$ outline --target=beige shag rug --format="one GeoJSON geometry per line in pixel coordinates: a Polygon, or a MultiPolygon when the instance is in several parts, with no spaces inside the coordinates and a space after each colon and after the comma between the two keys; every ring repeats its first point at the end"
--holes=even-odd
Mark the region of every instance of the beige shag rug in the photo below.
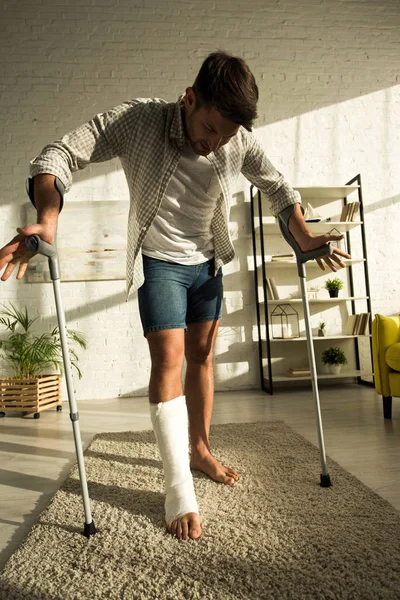
{"type": "Polygon", "coordinates": [[[233,489],[214,482],[201,473],[194,472],[195,487],[200,508],[204,532],[201,540],[179,541],[166,532],[164,523],[162,466],[152,431],[99,434],[95,437],[85,455],[94,520],[99,532],[88,540],[81,535],[84,518],[76,465],[21,547],[9,560],[0,578],[0,600],[133,600],[228,599],[325,600],[375,600],[400,598],[400,513],[333,461],[327,459],[333,487],[324,489],[319,486],[320,465],[318,449],[280,421],[217,425],[211,427],[211,442],[214,454],[223,462],[237,468],[242,477],[233,489]]]}

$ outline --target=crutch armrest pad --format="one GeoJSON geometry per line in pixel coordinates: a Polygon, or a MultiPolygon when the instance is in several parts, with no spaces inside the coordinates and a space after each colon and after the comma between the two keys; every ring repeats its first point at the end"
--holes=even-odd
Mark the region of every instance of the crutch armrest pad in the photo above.
{"type": "Polygon", "coordinates": [[[288,225],[290,217],[294,211],[294,205],[291,205],[279,213],[278,217],[279,219],[279,224],[282,235],[294,251],[298,262],[303,263],[324,256],[329,255],[333,253],[333,248],[330,242],[310,251],[303,251],[300,247],[290,231],[288,225]]]}

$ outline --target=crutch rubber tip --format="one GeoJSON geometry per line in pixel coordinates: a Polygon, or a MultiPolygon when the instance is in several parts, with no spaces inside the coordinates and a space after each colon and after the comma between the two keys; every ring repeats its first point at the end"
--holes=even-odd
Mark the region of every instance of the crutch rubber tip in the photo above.
{"type": "Polygon", "coordinates": [[[85,523],[84,526],[84,533],[83,531],[84,536],[88,538],[91,536],[96,534],[97,532],[94,522],[93,521],[90,523],[85,523]]]}
{"type": "Polygon", "coordinates": [[[325,474],[321,474],[320,477],[320,486],[325,488],[327,487],[331,487],[332,485],[331,480],[329,474],[323,475],[325,474]]]}

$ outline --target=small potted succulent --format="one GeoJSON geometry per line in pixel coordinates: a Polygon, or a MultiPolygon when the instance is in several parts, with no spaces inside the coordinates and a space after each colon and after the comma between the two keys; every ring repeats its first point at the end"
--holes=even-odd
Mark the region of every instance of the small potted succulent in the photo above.
{"type": "Polygon", "coordinates": [[[318,335],[319,337],[323,337],[325,336],[325,332],[326,324],[324,321],[321,321],[319,324],[318,331],[318,335]]]}
{"type": "Polygon", "coordinates": [[[343,287],[343,282],[341,279],[337,278],[332,278],[334,279],[327,279],[324,288],[328,290],[330,297],[338,297],[339,289],[340,291],[343,287]]]}
{"type": "Polygon", "coordinates": [[[331,347],[322,352],[322,363],[327,366],[331,374],[340,374],[341,366],[347,364],[347,359],[345,353],[338,347],[331,347]]]}

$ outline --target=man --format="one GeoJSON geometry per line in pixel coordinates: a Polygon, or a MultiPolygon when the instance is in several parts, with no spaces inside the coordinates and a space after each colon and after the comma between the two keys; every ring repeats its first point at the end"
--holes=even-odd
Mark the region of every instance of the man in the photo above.
{"type": "MultiPolygon", "coordinates": [[[[58,216],[63,202],[58,190],[70,187],[73,172],[91,163],[120,157],[130,191],[131,205],[128,223],[127,292],[138,290],[139,308],[144,332],[149,344],[152,366],[149,387],[150,410],[153,427],[163,463],[166,489],[165,511],[168,531],[179,539],[198,539],[202,532],[190,468],[200,470],[217,482],[233,486],[239,477],[235,469],[220,464],[210,452],[209,435],[214,392],[212,354],[221,316],[223,291],[221,267],[234,257],[234,249],[228,232],[229,204],[236,178],[242,173],[270,198],[272,211],[278,214],[287,207],[295,205],[289,223],[290,231],[303,250],[311,250],[342,236],[313,236],[305,224],[300,206],[300,197],[270,163],[251,131],[257,113],[258,89],[253,75],[244,61],[218,51],[206,58],[194,83],[176,103],[167,103],[161,100],[139,99],[127,102],[93,119],[44,149],[31,163],[30,196],[37,209],[38,223],[18,230],[18,235],[0,251],[0,269],[7,265],[1,280],[6,281],[19,263],[17,279],[22,279],[31,256],[24,244],[25,236],[35,233],[51,244],[55,239],[58,216]],[[187,362],[186,380],[183,391],[181,377],[184,356],[187,362]],[[189,464],[189,437],[190,432],[191,455],[189,464]]],[[[324,261],[334,271],[348,255],[336,248],[324,261]]]]}

